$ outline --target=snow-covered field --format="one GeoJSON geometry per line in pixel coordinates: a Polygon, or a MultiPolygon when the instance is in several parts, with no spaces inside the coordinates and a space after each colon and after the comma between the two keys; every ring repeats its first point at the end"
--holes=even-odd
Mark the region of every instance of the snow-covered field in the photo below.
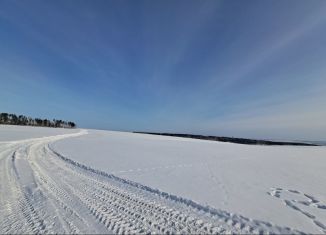
{"type": "Polygon", "coordinates": [[[93,130],[69,130],[44,128],[0,126],[0,233],[118,233],[123,232],[132,233],[149,232],[217,233],[224,232],[247,233],[269,232],[276,233],[326,233],[326,147],[264,146],[254,146],[161,136],[93,130]]]}
{"type": "Polygon", "coordinates": [[[36,127],[21,126],[7,125],[0,125],[0,143],[2,142],[18,140],[22,140],[32,138],[36,138],[50,136],[57,135],[61,134],[74,133],[78,132],[78,130],[74,129],[52,128],[36,127]]]}

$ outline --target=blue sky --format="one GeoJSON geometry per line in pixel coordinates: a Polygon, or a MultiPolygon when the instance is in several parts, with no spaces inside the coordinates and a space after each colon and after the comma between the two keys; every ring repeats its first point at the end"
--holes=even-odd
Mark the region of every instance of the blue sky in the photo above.
{"type": "Polygon", "coordinates": [[[62,1],[11,1],[1,0],[0,5],[0,106],[1,112],[10,112],[38,117],[58,118],[76,121],[80,127],[101,129],[178,132],[262,138],[303,139],[326,140],[326,1],[122,1],[62,1]]]}

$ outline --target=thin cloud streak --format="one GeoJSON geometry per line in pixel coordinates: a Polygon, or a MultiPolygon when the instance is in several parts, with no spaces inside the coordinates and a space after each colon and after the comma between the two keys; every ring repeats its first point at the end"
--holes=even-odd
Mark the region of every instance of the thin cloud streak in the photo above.
{"type": "Polygon", "coordinates": [[[99,1],[93,2],[85,1],[73,2],[59,1],[53,2],[32,0],[28,2],[1,1],[0,6],[0,63],[0,79],[6,92],[0,92],[0,105],[18,113],[22,110],[30,110],[32,116],[47,116],[51,112],[72,116],[65,119],[75,120],[80,126],[110,129],[164,131],[211,134],[228,133],[232,135],[301,138],[325,139],[326,128],[320,120],[326,116],[320,110],[326,105],[325,74],[326,50],[323,43],[326,39],[325,1],[267,2],[255,1],[247,2],[213,1],[141,1],[137,3],[131,1],[117,2],[99,1]],[[33,101],[38,105],[31,107],[33,101]],[[89,120],[83,115],[90,115],[89,120]]]}

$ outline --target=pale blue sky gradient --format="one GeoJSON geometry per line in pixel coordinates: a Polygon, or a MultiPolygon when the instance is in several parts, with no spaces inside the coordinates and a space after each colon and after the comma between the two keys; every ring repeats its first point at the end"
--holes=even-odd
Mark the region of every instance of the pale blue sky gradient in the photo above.
{"type": "Polygon", "coordinates": [[[49,1],[23,1],[1,0],[0,8],[0,111],[29,115],[35,117],[59,118],[76,121],[80,127],[132,131],[156,131],[264,138],[326,140],[326,1],[251,1],[107,1],[103,0],[49,1]]]}

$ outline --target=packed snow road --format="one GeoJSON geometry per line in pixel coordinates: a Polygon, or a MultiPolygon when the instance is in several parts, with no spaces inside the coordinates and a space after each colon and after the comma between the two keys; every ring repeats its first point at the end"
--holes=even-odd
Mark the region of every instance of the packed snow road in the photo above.
{"type": "Polygon", "coordinates": [[[0,233],[197,233],[297,233],[298,231],[288,228],[276,226],[270,223],[251,219],[207,206],[203,206],[192,201],[179,197],[93,169],[69,159],[52,149],[50,143],[60,140],[87,134],[86,130],[82,130],[78,133],[66,134],[48,137],[6,142],[0,142],[0,233]]]}

